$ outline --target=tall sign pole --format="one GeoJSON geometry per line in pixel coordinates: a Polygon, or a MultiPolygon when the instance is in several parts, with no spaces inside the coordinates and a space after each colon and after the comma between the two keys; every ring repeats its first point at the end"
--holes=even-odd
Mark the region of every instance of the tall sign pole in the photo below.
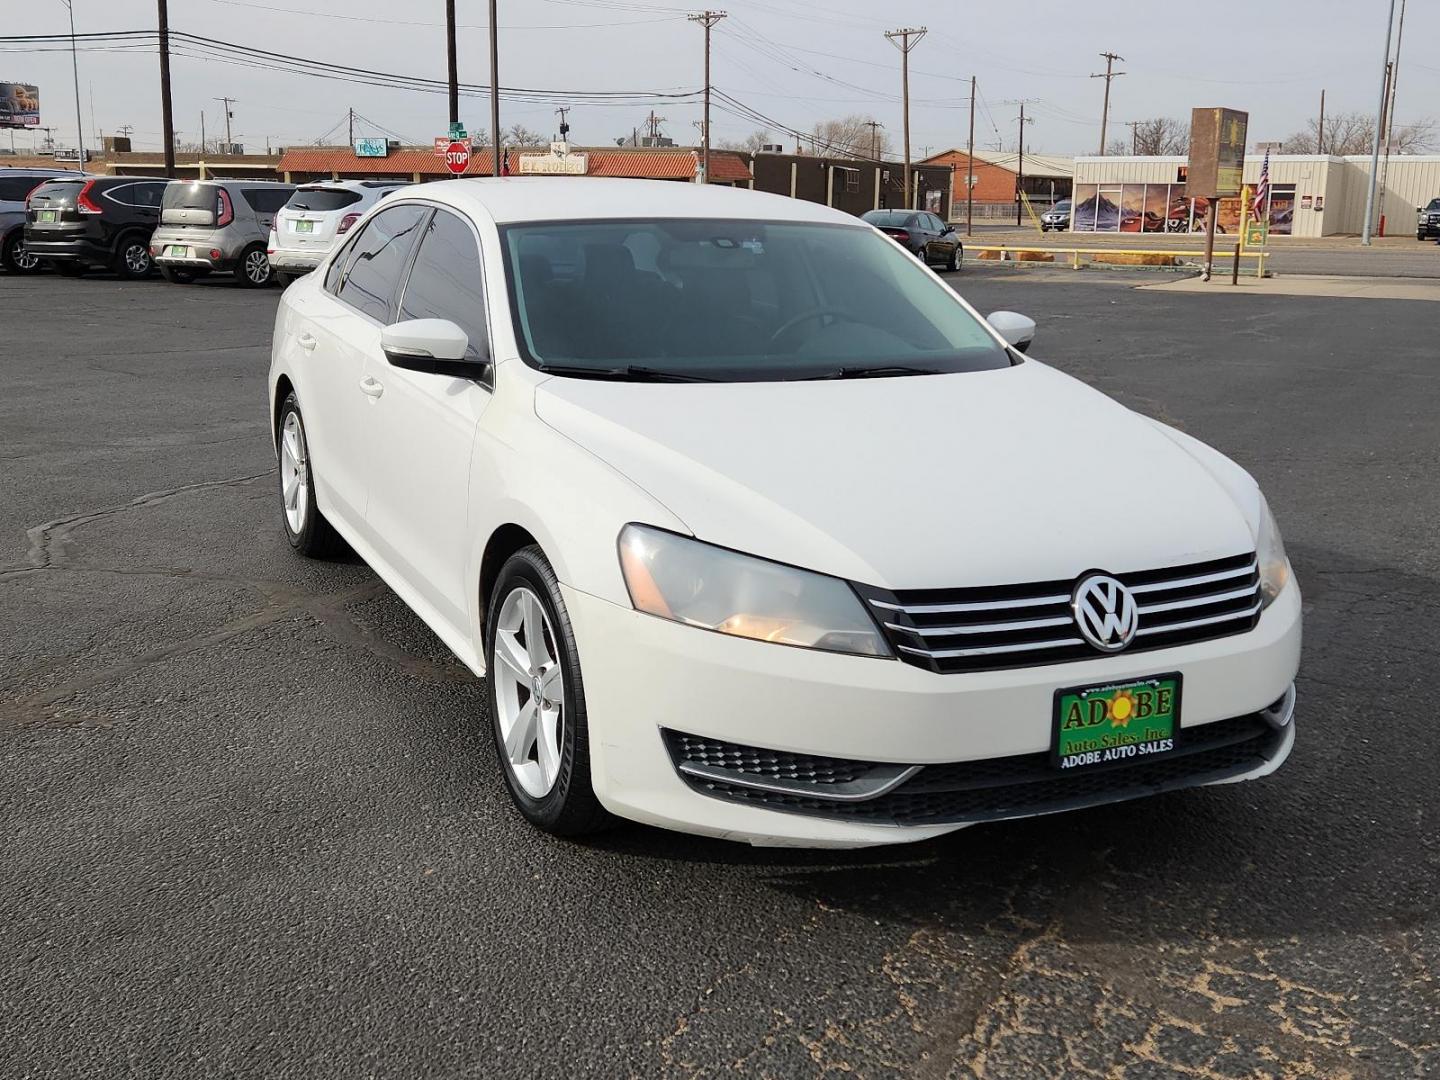
{"type": "Polygon", "coordinates": [[[1362,236],[1362,244],[1368,246],[1372,241],[1372,225],[1378,180],[1378,171],[1381,141],[1381,126],[1387,100],[1390,66],[1390,52],[1395,14],[1395,0],[1390,0],[1386,32],[1379,106],[1377,110],[1377,120],[1374,134],[1364,222],[1362,236]]]}
{"type": "Polygon", "coordinates": [[[1106,137],[1107,133],[1111,83],[1114,78],[1123,76],[1125,72],[1113,72],[1113,65],[1115,61],[1124,61],[1124,58],[1112,52],[1105,52],[1100,54],[1107,62],[1106,72],[1102,74],[1092,74],[1091,78],[1105,78],[1104,102],[1102,109],[1102,118],[1100,140],[1099,155],[1103,157],[1106,153],[1106,137]]]}
{"type": "Polygon", "coordinates": [[[911,174],[910,110],[909,103],[908,62],[909,53],[927,33],[927,28],[904,28],[886,32],[885,37],[900,50],[902,57],[902,97],[903,119],[904,165],[903,178],[905,187],[904,206],[913,210],[914,196],[911,174]]]}
{"type": "Polygon", "coordinates": [[[497,0],[489,0],[489,41],[491,80],[491,113],[492,177],[499,177],[502,172],[502,159],[499,104],[498,53],[498,29],[497,0]]]}
{"type": "Polygon", "coordinates": [[[85,167],[85,156],[80,94],[78,79],[78,61],[76,55],[76,43],[72,0],[65,0],[69,14],[72,58],[72,69],[74,78],[77,124],[77,171],[83,172],[85,167]]]}
{"type": "Polygon", "coordinates": [[[158,0],[158,29],[161,87],[162,123],[163,132],[165,172],[166,176],[173,177],[175,173],[175,133],[173,125],[172,100],[171,95],[168,14],[167,0],[158,0]]]}
{"type": "Polygon", "coordinates": [[[695,14],[687,15],[688,20],[702,25],[704,29],[704,96],[702,130],[702,148],[699,183],[709,184],[710,170],[711,123],[710,119],[712,86],[711,81],[711,32],[714,25],[727,16],[725,12],[708,10],[695,14]]]}
{"type": "Polygon", "coordinates": [[[967,167],[966,232],[967,236],[973,236],[973,193],[975,181],[974,170],[974,139],[977,87],[977,77],[972,74],[970,102],[969,131],[967,149],[967,167]]]}
{"type": "Polygon", "coordinates": [[[456,7],[455,0],[446,0],[446,33],[447,55],[449,122],[453,126],[459,123],[458,67],[457,58],[456,23],[456,7]]]}

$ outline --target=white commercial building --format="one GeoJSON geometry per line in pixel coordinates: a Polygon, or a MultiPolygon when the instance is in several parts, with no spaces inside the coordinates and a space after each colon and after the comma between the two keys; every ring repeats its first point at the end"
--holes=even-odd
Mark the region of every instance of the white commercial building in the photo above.
{"type": "MultiPolygon", "coordinates": [[[[1074,173],[1074,228],[1083,232],[1202,232],[1206,200],[1189,200],[1185,194],[1186,157],[1078,157],[1074,173]]],[[[1370,167],[1370,156],[1288,155],[1271,155],[1269,215],[1271,236],[1308,237],[1362,233],[1370,167]]],[[[1376,198],[1375,226],[1384,215],[1387,235],[1414,234],[1417,208],[1440,196],[1440,155],[1393,155],[1380,166],[1381,186],[1376,198]]],[[[1239,229],[1240,198],[1219,200],[1218,218],[1221,231],[1233,232],[1239,229]]],[[[1259,181],[1264,155],[1248,155],[1245,162],[1244,182],[1253,188],[1259,181]]]]}

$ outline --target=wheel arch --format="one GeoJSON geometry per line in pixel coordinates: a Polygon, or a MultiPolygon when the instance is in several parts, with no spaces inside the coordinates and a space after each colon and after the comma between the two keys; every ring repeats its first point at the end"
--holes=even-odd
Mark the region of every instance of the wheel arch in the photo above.
{"type": "Polygon", "coordinates": [[[495,528],[487,541],[481,558],[477,601],[483,653],[483,639],[488,619],[488,602],[495,583],[505,562],[516,552],[530,546],[539,546],[544,550],[532,533],[522,525],[512,522],[507,522],[495,528]]]}
{"type": "Polygon", "coordinates": [[[284,402],[290,394],[294,393],[294,386],[288,374],[281,373],[275,383],[271,408],[272,418],[270,429],[272,437],[272,445],[278,447],[279,429],[284,402]]]}

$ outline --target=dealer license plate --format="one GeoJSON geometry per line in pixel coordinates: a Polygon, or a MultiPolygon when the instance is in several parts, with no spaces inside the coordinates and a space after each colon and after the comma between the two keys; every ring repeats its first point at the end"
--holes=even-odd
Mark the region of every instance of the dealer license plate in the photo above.
{"type": "Polygon", "coordinates": [[[56,223],[58,219],[58,212],[54,210],[39,210],[37,213],[37,223],[56,223]]]}
{"type": "Polygon", "coordinates": [[[1174,751],[1179,728],[1182,676],[1177,672],[1128,681],[1057,690],[1054,699],[1053,762],[1061,771],[1093,769],[1121,763],[1146,760],[1174,751]]]}
{"type": "Polygon", "coordinates": [[[314,232],[314,222],[309,220],[298,220],[294,222],[296,232],[308,234],[314,232]]]}

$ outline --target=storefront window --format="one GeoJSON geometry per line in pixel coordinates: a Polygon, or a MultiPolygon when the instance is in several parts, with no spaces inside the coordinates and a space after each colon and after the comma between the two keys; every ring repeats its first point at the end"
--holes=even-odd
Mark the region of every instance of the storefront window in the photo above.
{"type": "Polygon", "coordinates": [[[1145,198],[1145,185],[1124,185],[1121,196],[1119,228],[1120,232],[1141,232],[1143,223],[1145,198]]]}

